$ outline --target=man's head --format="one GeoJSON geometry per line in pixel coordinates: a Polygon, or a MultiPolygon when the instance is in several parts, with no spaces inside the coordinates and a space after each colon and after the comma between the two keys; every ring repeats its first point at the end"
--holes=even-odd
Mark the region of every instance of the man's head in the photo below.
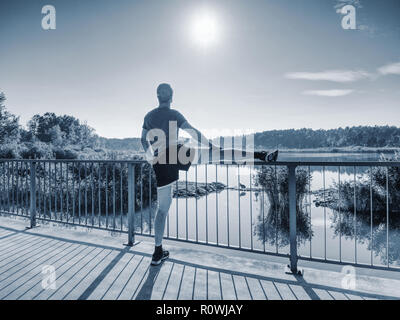
{"type": "Polygon", "coordinates": [[[160,103],[172,103],[173,91],[170,85],[165,83],[162,84],[160,84],[157,89],[157,93],[158,99],[160,103]]]}

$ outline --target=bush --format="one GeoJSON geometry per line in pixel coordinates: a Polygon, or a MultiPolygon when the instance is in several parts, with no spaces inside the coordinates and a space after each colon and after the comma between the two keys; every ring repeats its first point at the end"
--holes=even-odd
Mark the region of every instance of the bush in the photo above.
{"type": "Polygon", "coordinates": [[[52,150],[50,146],[42,142],[33,142],[35,143],[27,142],[29,143],[25,143],[24,148],[21,150],[20,155],[23,159],[51,159],[53,158],[52,154],[52,150]]]}
{"type": "Polygon", "coordinates": [[[63,149],[59,148],[55,148],[54,147],[53,152],[55,159],[66,160],[73,160],[78,158],[78,154],[73,150],[72,149],[67,147],[68,148],[63,149]]]}
{"type": "Polygon", "coordinates": [[[3,159],[14,159],[19,158],[19,150],[18,146],[15,144],[6,144],[4,145],[0,145],[0,158],[3,159]]]}

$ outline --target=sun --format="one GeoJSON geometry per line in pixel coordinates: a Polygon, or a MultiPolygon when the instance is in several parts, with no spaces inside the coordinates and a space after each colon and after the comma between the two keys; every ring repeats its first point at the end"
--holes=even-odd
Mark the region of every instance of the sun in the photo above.
{"type": "Polygon", "coordinates": [[[195,15],[192,19],[190,28],[192,41],[197,45],[203,48],[209,47],[218,43],[219,38],[220,34],[220,29],[218,19],[214,13],[210,11],[203,10],[195,15]]]}

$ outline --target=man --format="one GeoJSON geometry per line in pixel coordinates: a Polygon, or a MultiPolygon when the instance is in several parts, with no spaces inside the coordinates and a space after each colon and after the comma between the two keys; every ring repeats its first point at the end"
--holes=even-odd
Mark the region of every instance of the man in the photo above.
{"type": "MultiPolygon", "coordinates": [[[[178,133],[179,129],[183,129],[189,133],[195,141],[208,147],[207,151],[216,151],[220,152],[222,149],[214,145],[198,130],[191,125],[180,112],[171,108],[173,95],[173,91],[170,85],[165,83],[159,85],[157,89],[157,95],[159,102],[159,106],[151,111],[145,116],[142,130],[141,141],[148,160],[153,166],[157,181],[157,186],[158,206],[154,224],[155,232],[155,248],[151,264],[158,265],[163,261],[169,257],[169,252],[162,249],[162,243],[167,215],[172,201],[173,183],[179,179],[179,170],[188,170],[194,157],[194,150],[186,148],[178,143],[178,133]]],[[[265,161],[275,161],[278,155],[277,151],[269,155],[265,152],[244,153],[245,157],[249,157],[265,161]]],[[[231,150],[231,154],[234,156],[239,153],[243,156],[243,151],[231,150]]]]}

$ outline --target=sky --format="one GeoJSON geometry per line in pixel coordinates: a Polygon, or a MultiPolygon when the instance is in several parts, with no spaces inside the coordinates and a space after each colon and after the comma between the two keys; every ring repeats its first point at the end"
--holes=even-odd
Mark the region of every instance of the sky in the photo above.
{"type": "Polygon", "coordinates": [[[23,125],[35,114],[50,112],[73,115],[93,127],[100,136],[114,138],[139,137],[145,114],[157,105],[156,86],[164,82],[170,83],[174,90],[173,108],[178,109],[192,125],[202,130],[211,137],[221,134],[295,128],[325,129],[357,125],[400,125],[400,0],[221,0],[215,1],[187,0],[45,0],[0,0],[0,90],[6,94],[8,110],[19,116],[23,125]],[[356,8],[356,30],[343,29],[340,9],[349,3],[356,8]],[[42,29],[42,8],[46,5],[53,5],[56,10],[56,30],[42,29]]]}

